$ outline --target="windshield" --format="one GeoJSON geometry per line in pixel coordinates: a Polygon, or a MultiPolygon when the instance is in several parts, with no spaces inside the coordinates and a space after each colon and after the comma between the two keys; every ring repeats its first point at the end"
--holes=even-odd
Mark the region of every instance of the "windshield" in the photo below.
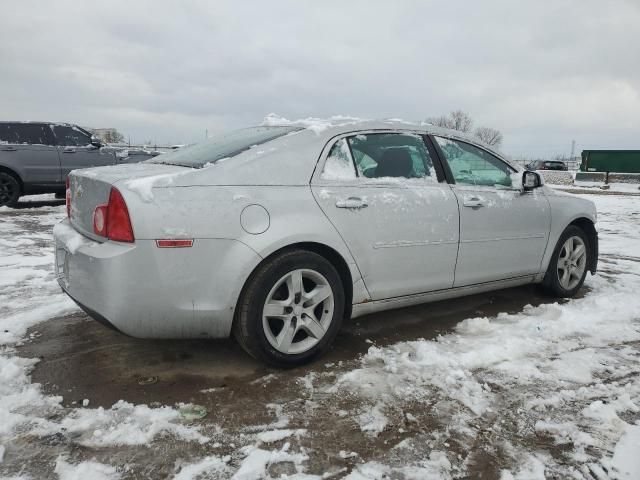
{"type": "Polygon", "coordinates": [[[214,163],[222,159],[233,157],[254,146],[268,142],[292,132],[301,130],[303,127],[284,126],[266,127],[254,127],[237,130],[210,138],[201,143],[186,147],[155,157],[147,163],[178,165],[195,168],[200,168],[209,163],[214,163]]]}

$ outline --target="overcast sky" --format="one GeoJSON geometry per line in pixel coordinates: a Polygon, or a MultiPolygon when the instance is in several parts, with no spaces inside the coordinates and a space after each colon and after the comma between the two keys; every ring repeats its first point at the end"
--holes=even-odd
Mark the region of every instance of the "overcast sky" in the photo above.
{"type": "Polygon", "coordinates": [[[513,156],[568,154],[574,138],[580,148],[640,148],[640,0],[510,1],[286,1],[221,2],[61,1],[45,2],[0,0],[0,119],[63,121],[96,127],[115,127],[136,142],[183,143],[203,139],[205,134],[259,123],[270,111],[291,119],[339,114],[371,118],[397,117],[415,121],[460,108],[470,113],[476,124],[499,128],[506,136],[502,151],[513,156]]]}

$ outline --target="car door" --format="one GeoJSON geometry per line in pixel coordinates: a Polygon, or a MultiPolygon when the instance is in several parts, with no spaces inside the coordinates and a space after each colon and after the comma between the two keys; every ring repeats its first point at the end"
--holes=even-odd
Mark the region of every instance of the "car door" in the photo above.
{"type": "Polygon", "coordinates": [[[444,180],[444,175],[432,145],[426,144],[420,135],[394,132],[363,132],[336,138],[327,146],[312,181],[312,191],[319,205],[345,241],[355,260],[372,299],[377,300],[452,287],[458,242],[458,210],[456,200],[451,188],[444,180]]]}
{"type": "Polygon", "coordinates": [[[542,258],[547,244],[550,225],[550,209],[548,201],[540,189],[524,192],[515,181],[520,174],[505,162],[482,148],[459,140],[435,136],[434,140],[455,182],[453,188],[460,207],[460,244],[454,283],[456,287],[534,274],[540,271],[542,258]]]}
{"type": "Polygon", "coordinates": [[[55,185],[60,183],[60,165],[57,151],[54,145],[54,140],[48,125],[44,124],[25,122],[10,122],[0,124],[1,133],[0,150],[0,162],[20,175],[25,185],[55,185]]]}
{"type": "Polygon", "coordinates": [[[71,170],[99,166],[112,165],[116,163],[116,158],[114,152],[109,149],[99,148],[91,144],[91,135],[87,132],[75,126],[63,125],[52,125],[60,158],[62,173],[62,178],[65,180],[71,170]]]}

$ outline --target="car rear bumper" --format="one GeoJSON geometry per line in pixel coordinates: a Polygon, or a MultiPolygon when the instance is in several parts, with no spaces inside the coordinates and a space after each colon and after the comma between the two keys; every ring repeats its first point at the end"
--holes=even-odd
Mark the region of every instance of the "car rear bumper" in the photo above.
{"type": "Polygon", "coordinates": [[[77,233],[66,219],[54,228],[56,248],[56,276],[61,287],[79,306],[95,319],[131,336],[143,338],[219,338],[229,336],[237,300],[245,280],[261,259],[254,251],[241,242],[225,239],[196,239],[192,248],[158,248],[153,240],[137,240],[132,244],[113,242],[95,242],[77,233]]]}

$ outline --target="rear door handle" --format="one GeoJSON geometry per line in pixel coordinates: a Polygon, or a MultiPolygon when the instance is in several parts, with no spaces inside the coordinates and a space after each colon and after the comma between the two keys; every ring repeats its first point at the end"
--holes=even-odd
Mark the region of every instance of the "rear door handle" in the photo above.
{"type": "Polygon", "coordinates": [[[76,150],[74,149],[65,149],[64,148],[63,153],[76,153],[76,150]]]}
{"type": "Polygon", "coordinates": [[[358,209],[366,208],[368,205],[364,200],[358,197],[350,197],[345,200],[339,200],[335,203],[337,208],[358,209]]]}
{"type": "Polygon", "coordinates": [[[2,151],[17,151],[17,148],[13,147],[4,147],[0,149],[2,151]]]}
{"type": "Polygon", "coordinates": [[[464,199],[463,204],[465,207],[474,208],[479,208],[485,206],[485,204],[484,200],[478,197],[469,197],[464,199]]]}

